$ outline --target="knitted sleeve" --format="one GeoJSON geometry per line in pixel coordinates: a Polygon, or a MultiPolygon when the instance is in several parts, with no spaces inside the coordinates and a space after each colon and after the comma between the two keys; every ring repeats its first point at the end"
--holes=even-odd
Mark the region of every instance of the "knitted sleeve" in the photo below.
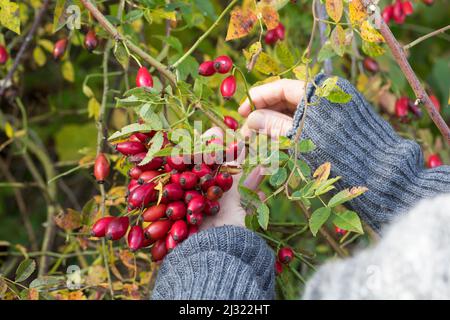
{"type": "Polygon", "coordinates": [[[275,280],[274,267],[275,259],[273,251],[269,248],[265,241],[254,233],[242,227],[230,226],[209,228],[190,237],[174,249],[164,260],[159,270],[152,298],[156,300],[189,299],[249,300],[274,299],[274,284],[275,280]]]}
{"type": "MultiPolygon", "coordinates": [[[[307,108],[305,120],[301,138],[309,138],[318,146],[313,152],[301,154],[305,161],[314,169],[326,161],[331,162],[331,175],[343,177],[337,184],[338,190],[354,186],[366,186],[369,190],[363,195],[349,202],[350,207],[360,214],[363,219],[378,232],[383,224],[390,221],[393,217],[406,211],[417,203],[421,198],[429,198],[441,193],[450,192],[450,166],[443,166],[432,169],[424,169],[424,161],[420,147],[416,142],[404,139],[397,135],[391,126],[373,111],[371,106],[350,82],[340,78],[337,85],[353,97],[349,103],[343,104],[332,103],[315,95],[315,86],[309,85],[307,92],[307,100],[316,104],[307,108]]],[[[305,109],[304,100],[301,101],[294,117],[294,126],[287,135],[292,138],[297,130],[305,109]]],[[[319,74],[314,81],[319,85],[325,80],[326,76],[319,74]]]]}

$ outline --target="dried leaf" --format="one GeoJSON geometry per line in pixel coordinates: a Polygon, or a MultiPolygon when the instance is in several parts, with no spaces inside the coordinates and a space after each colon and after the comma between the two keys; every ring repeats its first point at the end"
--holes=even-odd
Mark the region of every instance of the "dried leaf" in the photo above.
{"type": "Polygon", "coordinates": [[[262,19],[268,30],[269,30],[273,29],[277,27],[279,23],[279,16],[277,10],[271,6],[267,5],[263,2],[259,2],[257,7],[258,13],[260,13],[262,17],[262,19]]]}
{"type": "Polygon", "coordinates": [[[231,15],[227,33],[226,40],[227,41],[240,38],[248,35],[252,30],[257,20],[257,16],[253,11],[249,10],[245,10],[238,7],[232,11],[230,15],[231,15]]]}
{"type": "Polygon", "coordinates": [[[331,163],[329,162],[325,162],[325,163],[318,167],[315,171],[313,175],[313,176],[315,179],[315,184],[318,185],[327,180],[330,174],[331,167],[331,163]]]}
{"type": "Polygon", "coordinates": [[[139,287],[135,284],[124,284],[123,287],[123,292],[125,296],[132,300],[141,300],[141,297],[139,291],[139,287]]]}
{"type": "Polygon", "coordinates": [[[354,24],[358,25],[367,17],[367,13],[365,8],[361,0],[353,0],[349,2],[349,17],[352,24],[354,24]]]}
{"type": "Polygon", "coordinates": [[[65,211],[61,211],[58,215],[54,217],[54,220],[57,226],[66,231],[69,231],[77,229],[81,227],[81,213],[72,209],[68,209],[65,211]]]}
{"type": "Polygon", "coordinates": [[[326,10],[328,14],[335,22],[339,22],[342,16],[343,12],[343,1],[341,0],[326,0],[326,10]]]}

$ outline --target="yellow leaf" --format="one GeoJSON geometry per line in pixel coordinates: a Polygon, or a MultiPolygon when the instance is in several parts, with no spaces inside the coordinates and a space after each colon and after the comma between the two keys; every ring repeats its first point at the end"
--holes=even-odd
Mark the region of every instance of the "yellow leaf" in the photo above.
{"type": "Polygon", "coordinates": [[[339,22],[342,16],[343,12],[343,1],[341,0],[326,0],[326,10],[328,14],[335,22],[339,22]]]}
{"type": "Polygon", "coordinates": [[[14,137],[14,130],[12,126],[9,122],[6,122],[5,125],[4,129],[5,133],[6,134],[9,139],[10,137],[10,139],[14,137]]]}
{"type": "Polygon", "coordinates": [[[378,43],[380,42],[384,42],[384,38],[367,20],[362,23],[361,28],[361,36],[365,41],[378,43]]]}
{"type": "Polygon", "coordinates": [[[37,46],[33,51],[33,57],[38,66],[43,67],[41,66],[45,65],[46,61],[47,60],[44,52],[41,47],[37,46]]]}
{"type": "Polygon", "coordinates": [[[367,17],[367,13],[365,8],[361,0],[353,0],[349,2],[349,17],[352,24],[354,24],[358,25],[367,17]]]}
{"type": "Polygon", "coordinates": [[[364,73],[360,73],[357,79],[357,87],[358,91],[363,92],[364,92],[368,84],[369,80],[369,79],[364,73]]]}
{"type": "Polygon", "coordinates": [[[0,24],[14,32],[20,35],[20,12],[18,3],[11,2],[8,0],[0,0],[0,24]]]}
{"type": "Polygon", "coordinates": [[[316,180],[315,184],[318,185],[324,181],[326,181],[328,178],[330,174],[331,167],[331,163],[329,162],[325,162],[325,163],[318,167],[315,171],[313,175],[313,176],[316,180]]]}
{"type": "Polygon", "coordinates": [[[302,64],[296,67],[292,70],[296,78],[299,80],[305,81],[307,77],[306,72],[306,65],[302,64]]]}
{"type": "Polygon", "coordinates": [[[50,41],[46,39],[40,39],[38,42],[39,45],[41,46],[47,51],[51,53],[53,52],[54,44],[50,41]]]}
{"type": "Polygon", "coordinates": [[[341,25],[336,25],[331,34],[330,39],[331,46],[336,53],[340,56],[343,56],[345,52],[345,48],[346,34],[345,30],[343,29],[341,25]]]}
{"type": "Polygon", "coordinates": [[[162,195],[163,185],[161,181],[159,181],[157,185],[154,188],[154,189],[159,191],[158,196],[157,204],[158,206],[162,198],[162,195]]]}
{"type": "Polygon", "coordinates": [[[66,61],[62,64],[61,68],[64,79],[70,82],[74,82],[75,78],[74,69],[72,64],[70,61],[66,61]]]}
{"type": "Polygon", "coordinates": [[[100,105],[98,101],[97,101],[95,97],[91,97],[89,100],[88,105],[88,117],[90,118],[94,117],[95,120],[98,120],[99,115],[100,111],[100,105]]]}
{"type": "Polygon", "coordinates": [[[269,30],[273,29],[277,27],[279,23],[279,17],[278,13],[274,7],[267,5],[263,2],[259,2],[258,5],[257,12],[261,15],[262,19],[268,30],[269,30]]]}
{"type": "Polygon", "coordinates": [[[226,40],[227,41],[240,38],[245,36],[249,34],[252,30],[256,21],[257,21],[257,17],[253,11],[249,10],[243,10],[238,7],[231,12],[231,15],[227,33],[226,40]]]}

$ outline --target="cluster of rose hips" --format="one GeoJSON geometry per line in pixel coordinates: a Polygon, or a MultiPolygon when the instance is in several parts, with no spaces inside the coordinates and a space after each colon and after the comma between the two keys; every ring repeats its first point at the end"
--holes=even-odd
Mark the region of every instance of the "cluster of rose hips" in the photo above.
{"type": "MultiPolygon", "coordinates": [[[[208,77],[214,75],[216,72],[221,74],[225,74],[231,71],[233,66],[233,62],[231,58],[226,55],[222,55],[213,60],[205,61],[199,65],[198,73],[202,76],[208,77]]],[[[236,90],[236,80],[234,75],[230,75],[222,81],[220,88],[220,92],[224,99],[230,99],[234,94],[236,90]]]]}
{"type": "Polygon", "coordinates": [[[265,36],[264,40],[267,45],[271,45],[275,44],[278,40],[284,40],[285,36],[285,29],[284,25],[280,22],[275,28],[267,31],[265,36]]]}
{"type": "MultiPolygon", "coordinates": [[[[90,52],[91,52],[96,49],[99,43],[99,40],[94,29],[89,29],[86,34],[84,40],[84,44],[86,49],[90,52]]],[[[54,60],[58,60],[62,58],[67,48],[68,42],[68,38],[61,38],[55,42],[53,50],[53,56],[54,60]]]]}
{"type": "Polygon", "coordinates": [[[278,258],[275,263],[275,271],[277,275],[281,274],[283,270],[283,264],[287,265],[288,264],[292,261],[294,257],[294,253],[292,249],[289,247],[283,247],[278,250],[277,258],[278,258]]]}
{"type": "MultiPolygon", "coordinates": [[[[198,164],[190,164],[194,157],[190,155],[182,155],[159,157],[154,157],[150,162],[140,165],[147,153],[151,139],[156,132],[137,132],[133,134],[126,140],[115,145],[115,149],[124,156],[133,165],[128,174],[131,179],[127,187],[127,204],[129,213],[138,210],[140,214],[131,228],[129,215],[118,217],[107,216],[96,221],[92,227],[91,234],[96,237],[105,237],[109,240],[119,240],[127,234],[128,246],[132,251],[151,246],[151,253],[153,261],[159,261],[178,244],[197,231],[205,216],[216,215],[220,209],[219,198],[232,187],[233,179],[231,175],[215,162],[217,153],[209,154],[203,157],[203,161],[198,164]],[[157,189],[157,185],[162,186],[162,190],[157,189]]],[[[109,162],[103,154],[99,154],[94,165],[94,174],[98,182],[102,183],[109,174],[109,162]]],[[[228,160],[235,160],[239,154],[237,143],[230,143],[223,153],[223,157],[228,160]]],[[[224,117],[224,123],[235,131],[238,126],[237,121],[231,117],[224,117]]],[[[163,148],[171,144],[164,132],[163,148]]],[[[219,143],[213,138],[208,143],[219,143]]]]}
{"type": "Polygon", "coordinates": [[[412,14],[414,10],[411,1],[407,1],[397,0],[394,4],[388,5],[382,12],[382,16],[384,20],[386,23],[390,23],[391,20],[395,20],[393,21],[398,24],[403,24],[406,18],[406,16],[408,16],[412,14]]]}

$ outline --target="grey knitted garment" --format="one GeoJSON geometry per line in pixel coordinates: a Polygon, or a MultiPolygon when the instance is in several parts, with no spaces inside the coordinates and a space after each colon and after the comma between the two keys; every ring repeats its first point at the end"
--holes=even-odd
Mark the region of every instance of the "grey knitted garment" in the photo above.
{"type": "MultiPolygon", "coordinates": [[[[450,166],[443,166],[433,169],[424,169],[422,153],[417,143],[400,138],[389,125],[374,112],[371,107],[348,81],[340,79],[337,85],[354,97],[349,103],[341,105],[331,103],[321,98],[318,105],[308,108],[302,138],[310,138],[317,146],[316,150],[303,156],[312,169],[327,161],[332,163],[332,175],[343,177],[338,184],[339,189],[355,186],[365,186],[370,190],[349,204],[368,223],[380,233],[381,227],[398,215],[403,214],[423,198],[431,198],[442,193],[450,193],[450,166]]],[[[422,205],[411,217],[390,230],[389,235],[398,233],[398,239],[393,235],[382,241],[378,247],[349,260],[324,266],[307,286],[305,297],[314,299],[327,298],[351,298],[404,297],[400,294],[412,290],[411,297],[418,298],[428,296],[433,286],[442,286],[438,297],[448,296],[448,276],[443,269],[438,270],[433,268],[446,268],[450,261],[448,250],[450,238],[445,229],[448,225],[449,204],[433,204],[439,209],[434,212],[422,205]],[[381,289],[370,292],[366,289],[361,289],[362,284],[374,278],[367,278],[367,267],[377,261],[385,271],[393,259],[399,261],[393,266],[392,275],[405,269],[405,273],[399,273],[397,279],[405,284],[398,291],[389,291],[393,283],[383,277],[381,289]],[[421,280],[413,262],[417,261],[420,268],[421,259],[434,262],[426,272],[436,272],[435,283],[430,287],[422,290],[419,283],[412,289],[410,278],[416,276],[417,282],[421,280]],[[336,289],[327,295],[327,286],[332,286],[336,289]],[[410,242],[401,246],[394,243],[402,240],[410,242]],[[419,250],[412,244],[421,242],[422,246],[419,250]],[[440,231],[434,235],[432,228],[440,227],[440,231]],[[441,251],[433,259],[436,249],[441,251]],[[427,216],[422,223],[420,215],[427,216]],[[422,233],[422,228],[431,228],[422,233]]],[[[226,226],[205,230],[191,237],[175,248],[164,260],[158,274],[152,299],[274,299],[274,253],[261,238],[252,232],[238,227],[226,226]]],[[[288,136],[293,137],[305,108],[301,102],[295,115],[294,125],[288,136]]],[[[308,101],[317,102],[313,86],[309,86],[307,92],[308,101]]],[[[319,85],[325,78],[320,74],[314,81],[319,85]]]]}

